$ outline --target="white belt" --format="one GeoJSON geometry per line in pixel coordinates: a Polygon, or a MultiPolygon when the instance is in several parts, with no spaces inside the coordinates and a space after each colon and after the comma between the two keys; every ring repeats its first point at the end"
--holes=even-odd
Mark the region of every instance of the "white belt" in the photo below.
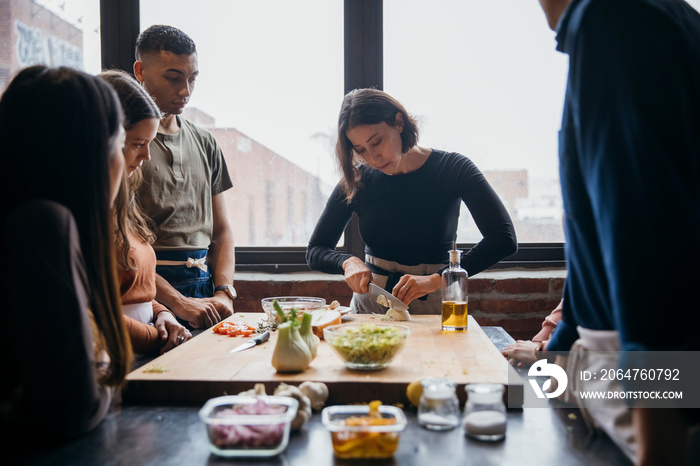
{"type": "Polygon", "coordinates": [[[137,321],[148,324],[152,322],[154,317],[153,310],[153,306],[151,301],[139,303],[130,304],[126,304],[122,306],[123,314],[137,321]]]}
{"type": "Polygon", "coordinates": [[[583,347],[590,351],[619,351],[620,347],[619,332],[615,330],[594,330],[577,326],[577,330],[583,347]]]}
{"type": "Polygon", "coordinates": [[[158,260],[156,261],[156,265],[166,265],[170,266],[185,265],[187,268],[196,267],[200,269],[204,272],[207,272],[208,268],[206,264],[206,256],[199,259],[189,258],[185,261],[158,260]]]}

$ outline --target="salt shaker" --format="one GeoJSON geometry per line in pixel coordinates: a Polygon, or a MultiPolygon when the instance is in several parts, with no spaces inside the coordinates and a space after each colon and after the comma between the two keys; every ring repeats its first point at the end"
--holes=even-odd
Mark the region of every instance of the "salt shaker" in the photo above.
{"type": "Polygon", "coordinates": [[[459,403],[456,393],[456,384],[453,380],[438,378],[428,378],[421,382],[423,390],[418,409],[418,422],[424,427],[431,430],[449,430],[459,425],[459,403]]]}
{"type": "Polygon", "coordinates": [[[469,384],[465,387],[467,394],[467,401],[465,405],[463,425],[467,436],[484,441],[497,441],[505,438],[506,426],[506,416],[505,405],[503,401],[503,385],[497,384],[475,383],[477,384],[469,384]]]}

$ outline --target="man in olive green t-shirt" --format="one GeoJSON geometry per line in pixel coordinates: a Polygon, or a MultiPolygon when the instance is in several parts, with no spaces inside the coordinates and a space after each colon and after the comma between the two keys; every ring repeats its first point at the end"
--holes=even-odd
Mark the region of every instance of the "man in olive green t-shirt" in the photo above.
{"type": "Polygon", "coordinates": [[[156,240],[153,245],[157,256],[157,300],[169,307],[180,319],[195,328],[206,328],[231,315],[236,294],[233,284],[235,264],[233,235],[227,213],[223,192],[233,187],[221,149],[211,133],[198,127],[180,116],[191,95],[199,72],[196,45],[185,33],[173,27],[158,25],[144,30],[137,39],[134,74],[153,98],[163,113],[156,138],[149,145],[152,160],[142,166],[144,181],[138,191],[139,201],[143,210],[155,223],[156,240]]]}

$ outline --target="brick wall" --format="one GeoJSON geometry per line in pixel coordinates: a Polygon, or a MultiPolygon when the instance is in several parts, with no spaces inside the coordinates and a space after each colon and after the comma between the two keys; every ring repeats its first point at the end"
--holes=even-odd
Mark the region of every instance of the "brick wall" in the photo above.
{"type": "MultiPolygon", "coordinates": [[[[542,321],[560,301],[566,272],[562,270],[509,270],[505,271],[485,271],[469,279],[469,312],[481,326],[502,326],[514,339],[530,339],[540,330],[542,321]]],[[[262,312],[260,299],[273,296],[314,296],[323,297],[329,302],[335,299],[345,306],[349,305],[352,294],[341,276],[313,273],[267,274],[262,273],[240,272],[236,274],[235,284],[239,297],[236,301],[236,310],[240,312],[262,312]]]]}
{"type": "Polygon", "coordinates": [[[469,312],[481,326],[501,326],[515,339],[531,339],[541,328],[542,321],[557,305],[561,299],[566,271],[510,271],[504,272],[483,273],[469,280],[469,312]]]}

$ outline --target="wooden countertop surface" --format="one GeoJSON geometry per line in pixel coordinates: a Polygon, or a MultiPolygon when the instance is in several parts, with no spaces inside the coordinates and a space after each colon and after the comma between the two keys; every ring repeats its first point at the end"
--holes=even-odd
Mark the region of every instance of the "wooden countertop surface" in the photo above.
{"type": "MultiPolygon", "coordinates": [[[[294,374],[280,374],[271,366],[271,358],[277,339],[277,333],[273,332],[269,341],[248,350],[232,354],[230,350],[247,340],[247,338],[223,336],[206,330],[186,343],[155,359],[129,374],[124,399],[133,401],[202,402],[212,397],[236,393],[252,388],[255,383],[264,383],[269,395],[280,382],[297,385],[306,380],[325,382],[329,387],[330,395],[328,404],[363,402],[379,399],[386,403],[407,403],[405,392],[407,384],[421,376],[447,377],[458,383],[457,392],[461,402],[465,401],[464,384],[479,382],[499,383],[505,385],[509,394],[509,406],[514,407],[522,397],[522,380],[470,315],[467,332],[443,332],[440,326],[440,315],[413,315],[410,322],[401,322],[412,329],[404,349],[387,368],[376,371],[354,371],[348,369],[325,341],[321,340],[316,358],[305,372],[294,374]],[[164,372],[152,372],[154,368],[164,372]]],[[[263,313],[238,313],[226,319],[233,322],[245,322],[255,327],[267,315],[263,313]]],[[[382,322],[374,316],[356,314],[343,317],[343,322],[382,322]]]]}

